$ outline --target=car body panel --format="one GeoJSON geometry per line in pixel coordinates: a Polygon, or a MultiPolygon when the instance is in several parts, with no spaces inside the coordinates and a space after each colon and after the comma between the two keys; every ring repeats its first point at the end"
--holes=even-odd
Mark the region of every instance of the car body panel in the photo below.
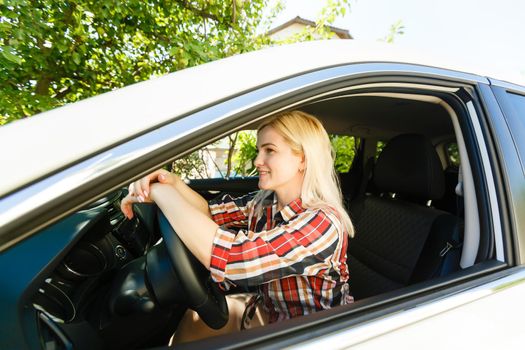
{"type": "Polygon", "coordinates": [[[496,100],[494,92],[498,93],[498,88],[491,87],[481,84],[480,89],[481,97],[488,116],[487,121],[493,134],[493,141],[497,148],[499,164],[494,164],[496,169],[503,174],[502,179],[500,195],[504,194],[500,201],[506,206],[500,208],[502,214],[502,218],[508,222],[508,228],[504,231],[508,235],[513,234],[513,237],[508,236],[505,238],[507,247],[514,250],[512,256],[507,257],[511,259],[515,258],[517,264],[522,264],[525,260],[525,217],[520,214],[525,212],[525,189],[523,169],[523,165],[519,157],[518,148],[511,133],[511,129],[505,117],[500,108],[501,98],[505,97],[500,95],[500,101],[496,100]],[[510,203],[505,204],[506,200],[510,203]]]}
{"type": "Polygon", "coordinates": [[[514,349],[521,348],[523,341],[520,319],[525,311],[525,303],[516,303],[525,292],[525,270],[521,269],[514,274],[484,285],[418,306],[350,329],[326,336],[321,339],[298,344],[290,349],[318,349],[322,347],[342,349],[348,348],[357,349],[378,349],[389,348],[397,344],[409,349],[478,348],[497,348],[514,349]]]}

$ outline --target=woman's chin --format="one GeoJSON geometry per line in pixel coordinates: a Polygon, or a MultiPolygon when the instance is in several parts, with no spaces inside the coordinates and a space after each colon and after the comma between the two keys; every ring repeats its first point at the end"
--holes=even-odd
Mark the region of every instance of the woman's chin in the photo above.
{"type": "Polygon", "coordinates": [[[264,182],[259,181],[258,184],[258,188],[261,190],[269,190],[269,189],[268,185],[264,182]]]}

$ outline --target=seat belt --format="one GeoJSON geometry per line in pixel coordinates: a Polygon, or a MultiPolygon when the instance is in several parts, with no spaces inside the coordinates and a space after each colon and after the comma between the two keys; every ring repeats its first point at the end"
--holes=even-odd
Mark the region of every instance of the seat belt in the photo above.
{"type": "MultiPolygon", "coordinates": [[[[452,233],[439,255],[442,259],[439,270],[439,276],[445,276],[450,273],[456,271],[460,265],[459,264],[463,242],[462,234],[463,230],[463,225],[458,225],[458,230],[452,233]]],[[[463,182],[463,177],[461,167],[458,168],[458,182],[455,188],[456,198],[456,215],[460,221],[464,214],[463,182]]]]}

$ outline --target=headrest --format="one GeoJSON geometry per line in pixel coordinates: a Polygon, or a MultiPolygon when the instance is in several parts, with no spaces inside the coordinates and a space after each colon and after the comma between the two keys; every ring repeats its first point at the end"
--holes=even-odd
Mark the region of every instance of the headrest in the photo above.
{"type": "Polygon", "coordinates": [[[404,134],[391,139],[380,154],[375,167],[374,174],[374,182],[377,188],[383,192],[390,192],[402,195],[423,199],[438,199],[442,197],[444,193],[445,183],[443,170],[438,156],[432,144],[425,136],[416,134],[404,134]]]}

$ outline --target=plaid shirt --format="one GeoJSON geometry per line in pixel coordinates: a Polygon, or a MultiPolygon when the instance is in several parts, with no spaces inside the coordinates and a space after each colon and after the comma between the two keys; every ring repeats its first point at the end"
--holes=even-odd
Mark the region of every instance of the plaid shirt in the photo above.
{"type": "Polygon", "coordinates": [[[213,280],[228,288],[230,283],[246,288],[257,287],[270,317],[270,323],[348,303],[353,300],[349,293],[346,257],[348,234],[343,229],[335,211],[329,208],[317,209],[305,209],[300,199],[294,200],[277,213],[276,197],[265,203],[260,214],[255,213],[254,192],[239,198],[226,195],[220,200],[211,202],[209,206],[213,220],[219,225],[213,244],[210,270],[213,280]]]}

